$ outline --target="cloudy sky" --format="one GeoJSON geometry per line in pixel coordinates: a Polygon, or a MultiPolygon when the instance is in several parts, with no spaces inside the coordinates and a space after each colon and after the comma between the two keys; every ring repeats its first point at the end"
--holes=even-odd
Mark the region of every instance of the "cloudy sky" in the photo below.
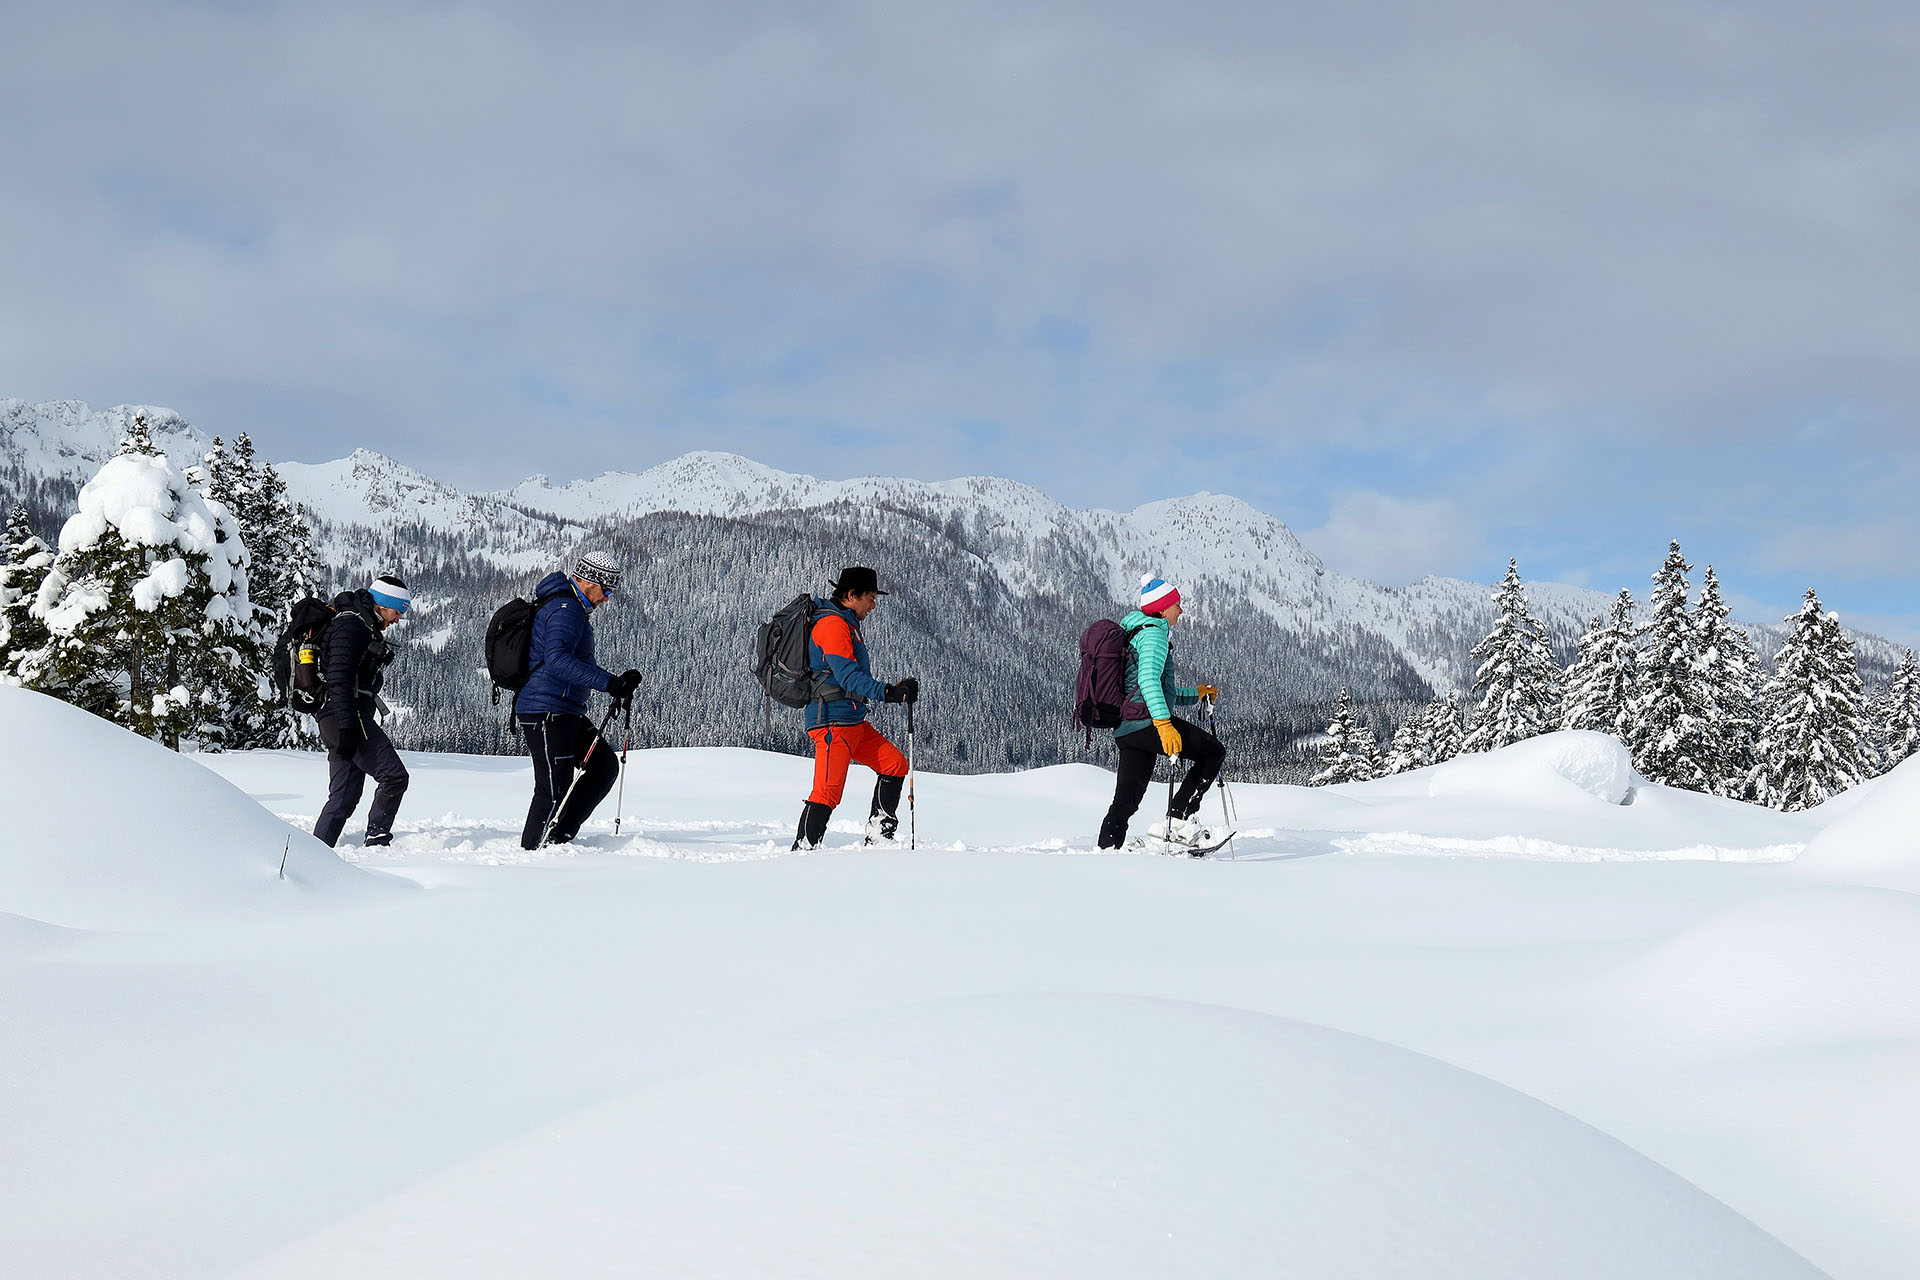
{"type": "Polygon", "coordinates": [[[624,3],[0,3],[7,90],[0,138],[0,395],[164,404],[218,434],[250,429],[271,457],[315,461],[371,446],[465,487],[644,467],[694,447],[721,448],[817,476],[1008,474],[1075,505],[1119,507],[1201,489],[1234,493],[1280,516],[1339,568],[1395,583],[1429,572],[1491,578],[1516,554],[1527,576],[1643,590],[1670,536],[1716,566],[1749,617],[1784,614],[1808,584],[1863,626],[1920,636],[1920,11],[1909,3],[1186,3],[624,3]]]}

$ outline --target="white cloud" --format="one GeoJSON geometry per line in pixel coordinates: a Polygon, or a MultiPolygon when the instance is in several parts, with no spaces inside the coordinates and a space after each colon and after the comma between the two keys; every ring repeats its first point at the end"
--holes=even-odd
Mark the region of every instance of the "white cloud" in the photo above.
{"type": "Polygon", "coordinates": [[[1447,499],[1404,499],[1369,491],[1343,489],[1333,496],[1328,522],[1318,529],[1303,531],[1298,535],[1334,569],[1390,586],[1403,585],[1428,574],[1459,574],[1476,562],[1484,553],[1485,541],[1477,522],[1457,504],[1447,499]]]}

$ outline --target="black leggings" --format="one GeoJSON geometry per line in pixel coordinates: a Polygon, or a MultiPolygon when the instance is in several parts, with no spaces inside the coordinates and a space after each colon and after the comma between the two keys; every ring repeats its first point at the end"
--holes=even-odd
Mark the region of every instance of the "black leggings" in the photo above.
{"type": "Polygon", "coordinates": [[[537,848],[550,820],[549,843],[571,842],[591,813],[612,789],[619,771],[617,750],[600,737],[586,716],[556,713],[517,716],[528,743],[534,771],[534,794],[523,830],[522,847],[529,850],[537,848]],[[589,749],[592,757],[585,760],[585,773],[574,786],[574,777],[589,749]],[[562,810],[555,812],[571,786],[571,794],[562,810]]]}
{"type": "MultiPolygon", "coordinates": [[[[1140,806],[1162,752],[1158,730],[1153,725],[1119,736],[1115,741],[1118,753],[1115,795],[1101,827],[1099,842],[1101,848],[1117,848],[1124,844],[1128,823],[1140,806]]],[[[1172,802],[1170,815],[1177,818],[1191,818],[1198,810],[1208,788],[1217,777],[1224,762],[1225,750],[1213,734],[1183,719],[1175,718],[1172,723],[1183,739],[1180,757],[1191,764],[1172,802]]]]}

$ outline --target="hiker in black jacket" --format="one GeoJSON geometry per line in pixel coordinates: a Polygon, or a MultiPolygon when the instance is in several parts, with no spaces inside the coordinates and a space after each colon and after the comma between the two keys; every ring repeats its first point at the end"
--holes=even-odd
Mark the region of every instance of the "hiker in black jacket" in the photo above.
{"type": "Polygon", "coordinates": [[[330,772],[328,800],[316,823],[314,834],[331,847],[336,845],[344,825],[359,803],[368,775],[378,783],[367,821],[365,847],[384,847],[392,844],[392,825],[409,782],[409,774],[376,716],[384,704],[378,695],[394,651],[382,633],[411,609],[408,587],[397,577],[381,576],[367,589],[339,593],[332,602],[336,613],[326,632],[321,662],[327,696],[316,717],[319,733],[328,750],[330,772]]]}

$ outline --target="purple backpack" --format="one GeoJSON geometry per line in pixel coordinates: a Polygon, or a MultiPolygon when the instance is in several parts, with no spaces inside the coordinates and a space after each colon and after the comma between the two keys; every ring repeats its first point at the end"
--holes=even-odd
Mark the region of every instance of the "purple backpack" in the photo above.
{"type": "Polygon", "coordinates": [[[1112,620],[1103,618],[1090,625],[1083,633],[1080,642],[1080,664],[1075,693],[1075,721],[1086,727],[1089,746],[1093,729],[1112,729],[1129,720],[1146,720],[1151,716],[1144,702],[1126,700],[1126,668],[1130,641],[1136,630],[1128,630],[1112,620]]]}

